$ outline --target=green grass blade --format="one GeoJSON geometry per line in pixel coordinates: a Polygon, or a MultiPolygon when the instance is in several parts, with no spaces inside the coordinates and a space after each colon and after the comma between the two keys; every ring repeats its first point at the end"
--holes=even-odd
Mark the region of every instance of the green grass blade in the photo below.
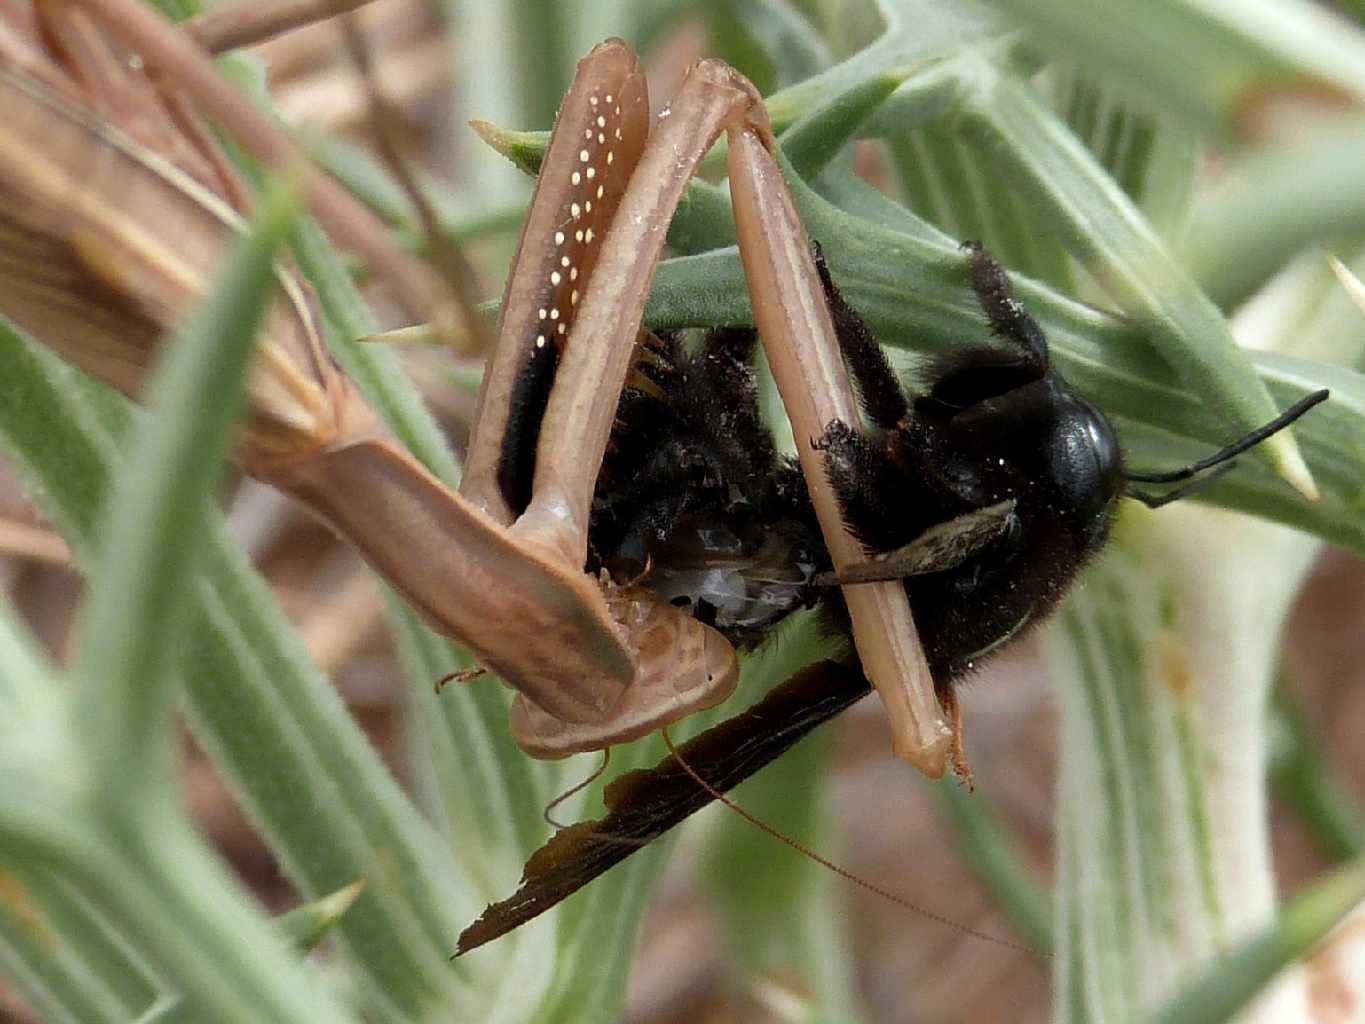
{"type": "MultiPolygon", "coordinates": [[[[289,943],[303,953],[313,950],[334,928],[365,888],[364,882],[357,882],[316,901],[299,906],[275,919],[274,924],[289,943]]],[[[138,1020],[138,1024],[187,1024],[195,1019],[192,1009],[177,995],[158,999],[138,1020]]]]}
{"type": "Polygon", "coordinates": [[[280,621],[281,612],[266,587],[222,530],[215,554],[225,570],[199,593],[207,630],[187,660],[199,675],[187,675],[190,714],[201,742],[247,806],[252,819],[305,898],[317,898],[361,877],[368,882],[366,893],[338,925],[337,932],[376,1000],[413,1018],[447,998],[459,980],[445,961],[445,945],[478,907],[478,898],[451,860],[444,845],[382,765],[326,678],[308,661],[299,638],[280,621]]]}
{"type": "Polygon", "coordinates": [[[16,911],[7,898],[0,900],[0,974],[42,1020],[54,1024],[124,1024],[139,1008],[124,1003],[89,976],[87,964],[69,953],[64,942],[55,948],[58,936],[35,926],[43,923],[32,919],[22,907],[16,911]]]}
{"type": "MultiPolygon", "coordinates": [[[[824,1021],[858,1019],[849,937],[842,910],[851,898],[851,887],[832,873],[723,808],[714,813],[702,852],[705,875],[726,929],[728,973],[741,984],[761,979],[777,980],[802,1005],[806,1016],[824,1021]]],[[[786,836],[818,852],[837,848],[827,784],[831,777],[830,755],[834,736],[823,729],[783,757],[779,766],[759,774],[729,794],[740,806],[786,836]]]]}
{"type": "Polygon", "coordinates": [[[1186,263],[1210,295],[1222,308],[1231,309],[1249,297],[1297,252],[1311,243],[1365,232],[1365,191],[1359,187],[1359,169],[1365,165],[1365,121],[1341,118],[1320,126],[1293,144],[1247,153],[1228,167],[1215,184],[1200,195],[1191,212],[1188,233],[1180,249],[1186,263]]]}
{"type": "Polygon", "coordinates": [[[747,2],[727,2],[721,6],[726,15],[739,25],[772,65],[776,86],[780,88],[807,79],[831,63],[828,45],[801,11],[788,0],[747,0],[747,2]]]}
{"type": "Polygon", "coordinates": [[[200,1019],[249,1024],[264,1020],[293,1024],[325,1020],[339,1024],[356,1019],[330,998],[290,955],[247,894],[232,882],[175,811],[145,814],[140,820],[123,820],[111,833],[93,826],[96,820],[72,802],[80,791],[75,779],[50,772],[37,776],[30,771],[8,771],[0,775],[0,858],[24,870],[52,871],[69,880],[116,926],[136,940],[151,969],[179,985],[200,1019]]]}
{"type": "MultiPolygon", "coordinates": [[[[200,740],[305,897],[324,894],[363,876],[372,882],[367,894],[338,929],[372,996],[413,1016],[441,996],[455,980],[445,959],[445,944],[478,908],[476,895],[459,896],[459,880],[436,838],[395,783],[324,676],[310,663],[298,637],[221,522],[213,535],[202,584],[196,596],[198,620],[183,660],[187,707],[200,740]]],[[[31,491],[80,557],[91,553],[107,483],[122,471],[107,428],[129,418],[124,403],[0,324],[0,388],[0,433],[31,491]]]]}
{"type": "Polygon", "coordinates": [[[4,898],[0,900],[0,943],[7,951],[0,955],[3,971],[24,993],[44,1019],[68,1019],[77,1022],[126,1021],[157,997],[157,983],[126,936],[71,885],[49,872],[25,872],[5,875],[4,898]],[[55,1007],[69,1007],[75,1003],[90,1006],[89,1016],[67,1014],[55,1007]],[[45,1007],[49,1000],[56,1005],[50,1010],[45,1007]]]}
{"type": "MultiPolygon", "coordinates": [[[[983,68],[963,119],[963,129],[986,151],[997,157],[1014,183],[1044,207],[1067,240],[1067,250],[1089,272],[1123,312],[1141,321],[1152,343],[1172,366],[1243,434],[1272,418],[1277,411],[1245,355],[1238,349],[1222,315],[1166,251],[1138,210],[1065,126],[1042,103],[1026,84],[983,68]]],[[[1312,494],[1312,479],[1288,431],[1275,436],[1260,449],[1260,455],[1301,492],[1312,494]]]]}
{"type": "Polygon", "coordinates": [[[809,111],[819,108],[830,96],[837,95],[874,76],[899,68],[925,67],[921,75],[909,81],[868,126],[870,134],[878,135],[901,130],[945,109],[956,92],[957,69],[950,68],[945,74],[929,66],[928,61],[951,65],[955,57],[997,51],[1010,29],[1007,20],[981,4],[942,5],[921,0],[879,0],[877,5],[885,26],[881,37],[822,72],[768,97],[765,101],[775,128],[782,131],[809,111]]]}
{"type": "MultiPolygon", "coordinates": [[[[39,648],[36,639],[7,614],[0,614],[0,745],[9,747],[22,744],[31,725],[49,720],[65,697],[63,682],[39,648]]],[[[9,612],[8,607],[0,606],[0,611],[9,612]]]]}
{"type": "Polygon", "coordinates": [[[106,928],[119,928],[122,922],[88,885],[78,894],[71,880],[86,882],[101,870],[116,874],[127,885],[115,886],[130,894],[140,886],[119,869],[117,853],[104,844],[92,842],[67,799],[70,791],[32,774],[33,763],[22,768],[7,765],[0,782],[0,859],[6,866],[0,910],[0,969],[44,1019],[79,1024],[126,1021],[156,995],[145,971],[145,957],[133,962],[127,954],[100,948],[106,928]],[[129,972],[125,978],[109,975],[120,959],[129,972]]]}
{"type": "Polygon", "coordinates": [[[195,555],[208,528],[207,507],[221,477],[231,432],[242,403],[242,391],[258,325],[274,292],[275,254],[297,214],[296,199],[280,190],[268,196],[252,229],[233,252],[219,281],[167,351],[148,385],[155,410],[137,439],[141,450],[118,487],[97,576],[86,608],[81,640],[83,684],[79,720],[92,759],[93,781],[112,805],[135,802],[151,792],[170,792],[167,728],[173,664],[190,607],[184,596],[194,576],[195,555]]]}
{"type": "Polygon", "coordinates": [[[1365,33],[1307,0],[1247,4],[1234,0],[1153,0],[1140,4],[1106,0],[1081,5],[1065,0],[997,0],[1040,45],[1063,52],[1130,91],[1180,117],[1203,133],[1235,134],[1254,131],[1260,109],[1280,95],[1320,92],[1358,100],[1365,96],[1365,33]]]}
{"type": "MultiPolygon", "coordinates": [[[[850,897],[849,886],[822,866],[787,847],[724,807],[708,811],[699,859],[725,926],[729,972],[739,985],[758,979],[775,979],[803,1002],[807,1018],[832,1022],[859,1018],[847,931],[839,911],[850,897]]],[[[832,734],[820,729],[772,767],[740,785],[730,795],[737,804],[783,834],[819,852],[836,847],[828,793],[832,734]]],[[[771,644],[745,658],[739,692],[753,694],[780,683],[825,654],[825,639],[816,613],[804,613],[785,623],[771,644]]]]}
{"type": "Polygon", "coordinates": [[[1073,130],[1165,239],[1178,238],[1186,219],[1200,155],[1195,135],[1172,117],[1158,117],[1129,102],[1124,94],[1085,72],[1053,68],[1056,87],[1051,90],[1053,104],[1073,130]]]}
{"type": "Polygon", "coordinates": [[[1270,779],[1276,793],[1297,814],[1316,844],[1321,855],[1331,861],[1342,862],[1365,856],[1365,819],[1354,797],[1330,766],[1321,742],[1294,694],[1289,680],[1281,676],[1277,683],[1273,697],[1273,724],[1278,727],[1273,736],[1270,779]]]}
{"type": "Polygon", "coordinates": [[[792,165],[803,178],[810,178],[819,174],[856,135],[859,129],[909,77],[910,72],[902,70],[881,73],[855,83],[796,122],[781,135],[782,147],[792,165]]]}
{"type": "Polygon", "coordinates": [[[1016,841],[982,792],[966,792],[956,780],[946,780],[931,787],[941,816],[954,833],[963,858],[993,901],[999,908],[1022,943],[1043,956],[1050,954],[1053,948],[1052,909],[1047,891],[1023,860],[1016,841]]]}
{"type": "Polygon", "coordinates": [[[1348,913],[1365,899],[1365,860],[1357,860],[1324,877],[1291,899],[1283,908],[1274,923],[1215,962],[1204,975],[1178,994],[1153,1018],[1155,1024],[1216,1024],[1233,1019],[1273,977],[1305,956],[1348,913]]]}
{"type": "Polygon", "coordinates": [[[276,919],[276,925],[290,942],[301,951],[308,952],[316,948],[321,942],[336,926],[365,890],[365,882],[361,880],[319,899],[294,908],[276,919]]]}

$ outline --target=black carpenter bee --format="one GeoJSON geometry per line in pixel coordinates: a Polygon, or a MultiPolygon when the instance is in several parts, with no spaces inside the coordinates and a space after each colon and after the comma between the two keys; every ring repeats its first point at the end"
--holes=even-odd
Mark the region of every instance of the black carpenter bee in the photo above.
{"type": "MultiPolygon", "coordinates": [[[[908,395],[869,328],[840,293],[818,248],[816,261],[841,347],[871,430],[865,434],[835,420],[817,440],[847,523],[881,568],[876,578],[903,578],[941,698],[964,671],[1047,617],[1083,565],[1103,546],[1120,495],[1158,507],[1187,491],[1154,495],[1129,489],[1130,481],[1181,480],[1230,457],[1234,450],[1173,474],[1140,474],[1126,471],[1116,433],[1104,413],[1074,391],[1051,363],[1043,332],[1010,292],[1004,272],[978,243],[968,243],[971,284],[998,344],[977,344],[943,355],[927,368],[928,389],[908,395]],[[948,538],[930,551],[914,543],[946,524],[948,538]],[[983,531],[974,517],[995,508],[983,531]]],[[[840,627],[835,582],[797,463],[779,456],[759,414],[752,358],[757,337],[749,328],[712,331],[694,352],[675,334],[654,341],[621,401],[613,442],[599,478],[591,537],[596,558],[618,578],[637,578],[720,630],[738,646],[753,646],[795,608],[824,602],[840,627]]],[[[1238,452],[1296,417],[1325,394],[1303,403],[1233,448],[1238,452]]]]}
{"type": "MultiPolygon", "coordinates": [[[[1204,485],[1231,467],[1230,459],[1280,429],[1328,396],[1325,390],[1306,396],[1277,419],[1206,459],[1175,471],[1149,474],[1128,471],[1111,421],[1053,368],[1042,329],[1011,295],[1004,272],[978,243],[968,242],[969,278],[996,343],[970,345],[930,363],[923,392],[906,392],[869,328],[840,294],[817,247],[816,260],[843,354],[871,429],[861,433],[836,420],[812,443],[821,449],[846,522],[869,552],[872,579],[903,579],[940,699],[950,707],[955,680],[1048,616],[1086,562],[1105,544],[1118,499],[1126,495],[1155,508],[1204,485]],[[1180,483],[1187,485],[1157,495],[1132,489],[1131,482],[1180,483]]],[[[694,350],[678,334],[650,340],[623,397],[594,502],[590,558],[617,578],[639,579],[746,648],[756,645],[797,608],[820,604],[843,647],[773,690],[752,708],[691,740],[680,752],[706,788],[673,756],[648,772],[628,773],[607,788],[607,817],[562,830],[533,861],[516,896],[492,907],[459,938],[459,953],[477,947],[541,912],[784,752],[801,737],[870,691],[853,652],[839,590],[798,466],[779,455],[759,413],[752,359],[756,334],[747,328],[710,331],[694,350]]]]}

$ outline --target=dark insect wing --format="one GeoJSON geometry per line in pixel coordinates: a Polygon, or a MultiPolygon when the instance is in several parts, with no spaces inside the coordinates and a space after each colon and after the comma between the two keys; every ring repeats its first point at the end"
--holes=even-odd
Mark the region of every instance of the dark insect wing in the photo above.
{"type": "MultiPolygon", "coordinates": [[[[670,755],[652,769],[626,773],[610,783],[603,797],[609,813],[601,819],[580,823],[558,832],[527,862],[519,889],[507,899],[492,905],[458,937],[456,957],[504,935],[542,913],[711,802],[713,798],[670,755]]],[[[679,749],[679,754],[717,791],[726,792],[791,748],[794,744],[870,692],[870,685],[858,671],[836,662],[827,661],[810,666],[777,687],[751,708],[703,733],[679,749]]]]}

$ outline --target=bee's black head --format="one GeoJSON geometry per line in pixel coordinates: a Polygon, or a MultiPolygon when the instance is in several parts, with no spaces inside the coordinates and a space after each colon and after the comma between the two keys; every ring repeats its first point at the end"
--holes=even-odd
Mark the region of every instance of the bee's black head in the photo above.
{"type": "Polygon", "coordinates": [[[1086,549],[1103,541],[1111,508],[1124,487],[1121,450],[1112,424],[1094,405],[1062,384],[1050,403],[1055,417],[1038,438],[1047,464],[1046,484],[1054,493],[1053,511],[1071,527],[1086,549]]]}
{"type": "Polygon", "coordinates": [[[977,507],[1012,498],[1019,502],[1019,515],[1072,538],[1068,544],[1080,558],[1104,541],[1112,505],[1124,488],[1121,451],[1112,424],[1098,408],[1072,390],[1056,370],[1048,369],[1040,377],[953,411],[921,402],[920,413],[939,415],[942,429],[964,455],[961,498],[977,507]]]}

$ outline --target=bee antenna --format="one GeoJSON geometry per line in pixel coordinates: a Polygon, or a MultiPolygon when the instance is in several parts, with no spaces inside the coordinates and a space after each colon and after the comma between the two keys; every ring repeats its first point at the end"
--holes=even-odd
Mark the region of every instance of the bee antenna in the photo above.
{"type": "Polygon", "coordinates": [[[1274,419],[1206,458],[1171,471],[1147,473],[1125,471],[1124,478],[1128,482],[1167,483],[1189,480],[1199,473],[1217,467],[1217,472],[1186,487],[1160,495],[1128,489],[1126,494],[1154,508],[1203,489],[1232,468],[1231,459],[1288,426],[1315,406],[1326,400],[1330,394],[1329,389],[1322,389],[1309,394],[1292,405],[1274,419]]]}
{"type": "MultiPolygon", "coordinates": [[[[1177,500],[1199,493],[1233,470],[1238,464],[1234,461],[1226,461],[1214,467],[1212,472],[1201,478],[1192,480],[1183,486],[1163,493],[1158,493],[1139,490],[1129,487],[1125,489],[1124,495],[1145,504],[1148,508],[1156,509],[1177,500]]],[[[1128,480],[1137,479],[1129,475],[1128,480]]]]}
{"type": "Polygon", "coordinates": [[[1051,953],[971,928],[946,916],[927,909],[897,893],[879,886],[837,865],[795,839],[786,835],[740,806],[702,777],[681,755],[673,743],[665,726],[660,731],[669,753],[689,777],[714,800],[724,805],[752,825],[847,881],[926,918],[980,940],[1040,958],[1052,958],[1051,953]]]}

